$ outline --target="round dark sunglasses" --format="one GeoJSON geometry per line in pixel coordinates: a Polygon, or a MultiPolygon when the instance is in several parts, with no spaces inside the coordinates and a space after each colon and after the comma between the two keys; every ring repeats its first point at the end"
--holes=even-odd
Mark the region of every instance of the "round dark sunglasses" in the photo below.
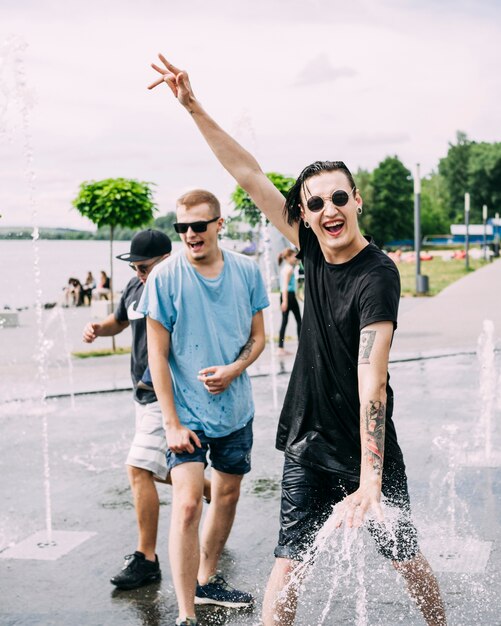
{"type": "Polygon", "coordinates": [[[189,223],[175,223],[173,224],[175,231],[179,234],[185,234],[190,227],[194,233],[199,233],[206,232],[208,224],[212,223],[220,219],[219,216],[207,221],[197,221],[189,223]]]}
{"type": "MultiPolygon", "coordinates": [[[[348,202],[350,194],[355,190],[354,186],[349,193],[343,190],[338,190],[333,192],[329,198],[334,205],[340,207],[345,206],[348,202]]],[[[317,196],[312,196],[307,199],[307,206],[309,210],[313,212],[317,212],[323,209],[325,204],[323,197],[317,196]]]]}

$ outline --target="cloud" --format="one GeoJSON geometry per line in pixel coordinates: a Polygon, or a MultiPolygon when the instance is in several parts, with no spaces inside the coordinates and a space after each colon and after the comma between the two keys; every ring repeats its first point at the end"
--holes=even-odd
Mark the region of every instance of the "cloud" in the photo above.
{"type": "Polygon", "coordinates": [[[297,77],[295,84],[297,86],[311,85],[335,81],[341,78],[350,78],[355,77],[358,73],[355,69],[343,66],[335,67],[331,62],[325,53],[321,53],[306,64],[297,77]]]}

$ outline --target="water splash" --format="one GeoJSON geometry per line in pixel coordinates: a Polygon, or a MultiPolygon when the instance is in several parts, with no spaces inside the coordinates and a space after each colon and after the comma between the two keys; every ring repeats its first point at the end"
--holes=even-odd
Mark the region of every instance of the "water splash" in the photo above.
{"type": "Polygon", "coordinates": [[[37,378],[39,385],[39,400],[42,411],[42,445],[44,464],[45,515],[47,539],[48,544],[52,544],[52,520],[48,426],[47,395],[48,370],[47,357],[50,347],[45,338],[43,330],[42,308],[42,294],[40,274],[40,258],[38,218],[38,210],[36,200],[36,191],[33,150],[33,142],[31,132],[31,115],[32,101],[29,95],[25,64],[27,44],[18,38],[12,38],[3,45],[6,52],[6,63],[12,65],[14,77],[14,92],[17,109],[20,113],[23,154],[25,165],[25,176],[28,193],[28,203],[31,212],[33,228],[32,234],[33,248],[34,286],[36,301],[35,307],[37,330],[37,347],[34,358],[37,365],[37,378]]]}
{"type": "Polygon", "coordinates": [[[480,417],[472,430],[474,434],[474,449],[466,451],[462,464],[466,466],[483,467],[501,467],[501,451],[495,448],[494,438],[496,434],[495,414],[496,404],[495,400],[498,390],[496,386],[497,376],[495,352],[494,323],[490,320],[484,320],[483,329],[478,341],[477,356],[480,368],[479,383],[480,409],[480,417]]]}
{"type": "MultiPolygon", "coordinates": [[[[259,252],[262,256],[264,266],[265,280],[268,296],[271,303],[272,283],[270,251],[271,249],[269,225],[265,215],[261,212],[260,229],[260,243],[262,246],[259,252]]],[[[277,377],[278,369],[277,358],[274,337],[273,311],[270,305],[266,311],[268,322],[270,354],[270,369],[272,388],[273,407],[276,411],[278,407],[277,377]]],[[[252,147],[251,152],[258,157],[258,148],[256,135],[250,113],[245,109],[235,123],[231,134],[237,138],[247,138],[252,147]]]]}
{"type": "Polygon", "coordinates": [[[54,322],[59,321],[62,334],[63,345],[67,368],[68,376],[68,381],[70,393],[71,409],[75,411],[74,375],[73,362],[71,356],[71,345],[69,339],[68,328],[63,310],[60,306],[56,306],[52,311],[46,321],[44,329],[44,336],[46,337],[49,329],[54,322]]]}
{"type": "MultiPolygon", "coordinates": [[[[273,408],[277,409],[278,405],[277,382],[277,362],[274,337],[273,312],[270,305],[268,311],[269,340],[271,359],[271,376],[272,386],[273,408]]],[[[271,302],[272,285],[270,251],[270,241],[269,226],[266,217],[262,212],[261,217],[261,227],[263,235],[263,259],[265,270],[265,276],[268,295],[271,302]]]]}
{"type": "Polygon", "coordinates": [[[437,503],[430,502],[430,508],[441,511],[446,510],[447,514],[445,518],[446,526],[445,534],[449,537],[458,537],[458,526],[464,530],[467,519],[467,506],[459,497],[456,490],[456,478],[461,458],[464,454],[464,446],[456,441],[460,433],[459,428],[456,424],[447,424],[442,427],[443,434],[433,438],[433,445],[439,450],[444,453],[443,457],[446,470],[444,474],[443,467],[438,467],[432,474],[430,480],[430,498],[434,497],[438,499],[437,503]],[[458,513],[461,517],[458,525],[458,513]]]}
{"type": "Polygon", "coordinates": [[[484,320],[483,325],[483,331],[479,338],[477,352],[480,363],[480,389],[481,411],[481,425],[483,430],[485,459],[490,459],[493,451],[492,439],[493,425],[494,401],[496,394],[496,377],[495,356],[494,325],[491,320],[484,320]]]}
{"type": "MultiPolygon", "coordinates": [[[[309,619],[313,619],[318,626],[326,626],[332,623],[334,602],[348,598],[355,598],[355,626],[369,626],[367,583],[366,578],[366,528],[369,522],[374,520],[369,516],[361,528],[349,528],[345,525],[338,529],[338,517],[341,512],[342,502],[333,507],[332,513],[319,531],[311,548],[305,553],[303,561],[294,570],[287,584],[278,596],[277,603],[280,611],[287,612],[291,594],[302,592],[298,604],[298,610],[307,610],[309,619]],[[318,592],[319,587],[328,587],[326,602],[312,607],[307,605],[307,591],[309,587],[318,592]],[[316,610],[321,612],[318,617],[312,617],[316,610]]],[[[394,507],[387,504],[383,499],[381,503],[385,519],[384,525],[387,532],[394,537],[394,527],[398,514],[394,507]]]]}

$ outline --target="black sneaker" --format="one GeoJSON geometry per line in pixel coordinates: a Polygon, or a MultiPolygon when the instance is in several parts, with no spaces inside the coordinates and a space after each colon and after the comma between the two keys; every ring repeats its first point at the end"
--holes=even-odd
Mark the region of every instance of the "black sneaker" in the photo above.
{"type": "Polygon", "coordinates": [[[182,621],[178,618],[175,623],[176,626],[197,626],[198,623],[196,618],[190,617],[188,617],[183,620],[182,621]]]}
{"type": "Polygon", "coordinates": [[[208,584],[202,585],[197,584],[195,596],[195,604],[211,604],[233,608],[237,608],[246,607],[254,603],[254,599],[251,594],[241,591],[235,589],[228,584],[221,575],[215,574],[209,578],[208,584]]]}
{"type": "Polygon", "coordinates": [[[143,553],[136,551],[133,555],[126,555],[123,567],[119,574],[110,579],[110,582],[118,588],[127,590],[137,588],[155,581],[161,580],[161,572],[157,555],[155,555],[155,563],[146,559],[143,553]]]}

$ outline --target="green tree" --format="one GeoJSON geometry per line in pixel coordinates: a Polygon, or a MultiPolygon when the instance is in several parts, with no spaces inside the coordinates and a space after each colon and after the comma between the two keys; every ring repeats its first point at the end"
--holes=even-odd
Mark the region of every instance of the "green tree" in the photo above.
{"type": "Polygon", "coordinates": [[[471,206],[470,223],[482,223],[482,205],[485,204],[491,209],[491,216],[495,209],[501,207],[501,143],[483,143],[476,143],[471,146],[468,167],[468,186],[467,190],[470,194],[471,206]]]}
{"type": "MultiPolygon", "coordinates": [[[[241,218],[249,223],[253,227],[260,223],[261,217],[261,212],[256,206],[253,201],[244,189],[237,185],[236,189],[231,195],[231,199],[234,203],[236,212],[241,215],[241,218]]],[[[271,172],[266,174],[268,178],[282,194],[284,197],[295,182],[295,180],[278,173],[271,172]]]]}
{"type": "Polygon", "coordinates": [[[427,177],[422,179],[421,184],[421,228],[422,236],[432,235],[449,234],[451,221],[448,214],[448,198],[445,180],[438,172],[433,172],[427,177]]]}
{"type": "Polygon", "coordinates": [[[464,195],[469,189],[468,177],[470,156],[473,142],[469,140],[466,133],[457,130],[456,137],[456,144],[449,143],[448,155],[439,161],[439,172],[445,179],[448,197],[448,216],[451,222],[463,222],[464,218],[464,195]]]}
{"type": "Polygon", "coordinates": [[[152,184],[131,179],[117,178],[98,181],[83,182],[80,186],[77,197],[73,200],[73,205],[81,215],[89,219],[99,228],[109,226],[110,255],[111,309],[114,309],[113,296],[113,248],[114,232],[117,227],[136,229],[151,222],[153,218],[153,212],[157,210],[153,199],[152,184]]]}
{"type": "Polygon", "coordinates": [[[355,182],[363,201],[363,212],[359,218],[359,224],[363,233],[368,232],[368,226],[370,226],[370,221],[371,209],[373,202],[373,196],[372,173],[365,169],[359,168],[354,177],[355,182]]]}
{"type": "Polygon", "coordinates": [[[247,240],[252,241],[252,234],[253,236],[252,228],[249,222],[243,220],[241,214],[233,214],[225,217],[224,228],[224,236],[231,240],[247,240]]]}
{"type": "Polygon", "coordinates": [[[172,241],[180,241],[180,237],[176,232],[174,228],[174,224],[177,220],[176,212],[168,212],[166,215],[158,217],[154,220],[154,224],[155,228],[162,231],[166,233],[172,241]]]}
{"type": "Polygon", "coordinates": [[[373,197],[371,210],[367,218],[367,232],[374,237],[377,244],[381,246],[394,239],[413,239],[413,183],[410,172],[397,157],[393,156],[383,160],[373,172],[372,177],[373,197]]]}

